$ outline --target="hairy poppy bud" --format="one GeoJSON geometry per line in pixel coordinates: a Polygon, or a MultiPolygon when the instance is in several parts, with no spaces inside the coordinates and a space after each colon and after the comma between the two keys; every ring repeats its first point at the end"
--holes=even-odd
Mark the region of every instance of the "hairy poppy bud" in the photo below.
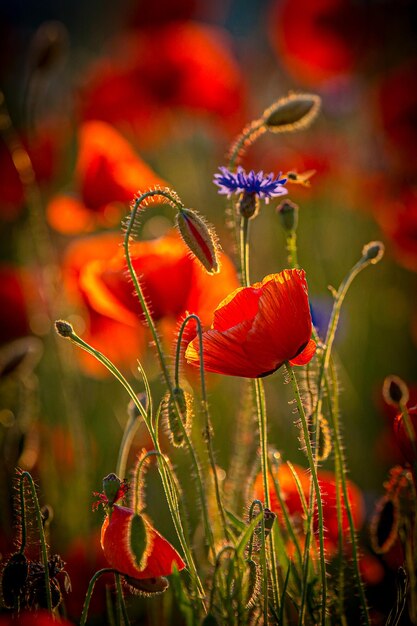
{"type": "Polygon", "coordinates": [[[72,325],[68,322],[64,320],[58,320],[56,321],[55,322],[55,329],[57,333],[61,336],[65,338],[71,337],[74,333],[72,325]]]}
{"type": "Polygon", "coordinates": [[[280,203],[276,209],[282,226],[284,230],[288,232],[292,232],[296,230],[298,225],[298,205],[289,200],[285,200],[280,203]]]}
{"type": "Polygon", "coordinates": [[[204,218],[192,209],[187,209],[183,208],[177,213],[176,222],[183,240],[193,254],[201,263],[208,273],[213,274],[219,272],[219,264],[218,257],[219,247],[215,233],[212,227],[208,225],[204,218]]]}
{"type": "Polygon", "coordinates": [[[383,385],[383,396],[386,403],[397,408],[401,405],[406,405],[409,399],[409,391],[407,386],[402,379],[394,375],[390,375],[385,378],[383,385]]]}
{"type": "Polygon", "coordinates": [[[29,564],[24,554],[18,553],[14,553],[9,559],[3,569],[1,586],[4,604],[7,608],[12,608],[16,605],[16,601],[22,593],[28,577],[29,568],[29,564]]]}
{"type": "Polygon", "coordinates": [[[182,447],[185,442],[184,433],[178,418],[180,417],[187,433],[190,428],[192,416],[192,395],[177,386],[173,391],[172,396],[169,392],[165,397],[164,405],[164,411],[166,419],[168,431],[172,444],[177,447],[182,447]],[[175,402],[177,406],[176,409],[175,402]]]}
{"type": "Polygon", "coordinates": [[[385,248],[383,243],[379,241],[372,241],[363,247],[362,252],[362,259],[367,262],[374,264],[378,263],[382,258],[384,254],[385,248]]]}
{"type": "Polygon", "coordinates": [[[311,94],[299,94],[289,93],[287,96],[280,99],[265,110],[262,117],[267,128],[273,132],[290,132],[306,128],[316,117],[320,109],[321,101],[319,96],[311,94]]]}

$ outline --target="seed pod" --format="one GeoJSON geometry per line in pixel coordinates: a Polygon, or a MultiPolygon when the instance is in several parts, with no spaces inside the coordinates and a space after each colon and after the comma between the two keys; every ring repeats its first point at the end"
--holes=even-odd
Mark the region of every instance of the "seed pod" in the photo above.
{"type": "Polygon", "coordinates": [[[208,225],[204,218],[195,211],[190,209],[183,208],[177,213],[176,222],[182,238],[194,256],[203,266],[210,275],[219,272],[219,261],[218,257],[219,251],[219,246],[217,237],[212,226],[208,225]]]}
{"type": "Polygon", "coordinates": [[[164,412],[166,419],[167,428],[172,444],[177,447],[182,447],[185,442],[184,434],[178,419],[178,413],[179,413],[186,432],[190,430],[192,415],[192,403],[193,399],[191,394],[178,387],[173,389],[173,394],[167,393],[165,397],[164,408],[164,412]],[[177,412],[175,404],[177,404],[178,412],[177,412]]]}
{"type": "Polygon", "coordinates": [[[289,93],[287,96],[280,99],[265,110],[262,117],[266,126],[269,131],[277,133],[282,132],[292,132],[306,128],[316,117],[320,109],[321,101],[319,96],[311,94],[299,94],[289,93]]]}
{"type": "Polygon", "coordinates": [[[4,604],[7,608],[12,608],[17,605],[16,601],[22,593],[26,583],[28,575],[28,561],[24,554],[19,553],[15,553],[8,560],[4,567],[2,575],[2,593],[4,604]]]}

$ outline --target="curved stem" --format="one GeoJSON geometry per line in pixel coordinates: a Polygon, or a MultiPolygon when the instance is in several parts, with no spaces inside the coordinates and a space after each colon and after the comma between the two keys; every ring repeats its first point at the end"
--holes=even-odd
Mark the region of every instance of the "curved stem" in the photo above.
{"type": "Polygon", "coordinates": [[[116,574],[117,570],[110,568],[103,568],[95,573],[91,579],[88,587],[87,592],[84,603],[80,620],[80,626],[85,626],[87,620],[89,607],[96,582],[103,575],[108,573],[112,573],[116,574]]]}
{"type": "Polygon", "coordinates": [[[214,557],[215,553],[214,540],[208,514],[208,507],[199,464],[196,452],[191,442],[182,420],[178,406],[173,394],[174,388],[156,328],[131,259],[129,245],[130,237],[135,221],[137,212],[142,202],[152,195],[160,195],[168,199],[169,203],[175,205],[179,210],[183,204],[171,193],[165,192],[162,190],[156,190],[145,193],[135,200],[127,225],[124,241],[124,248],[126,260],[131,277],[148,326],[151,332],[157,352],[159,361],[164,379],[170,394],[174,401],[174,406],[177,413],[178,421],[180,427],[189,452],[195,473],[201,503],[206,536],[208,539],[210,548],[214,557]]]}
{"type": "Polygon", "coordinates": [[[114,572],[114,576],[116,584],[117,593],[122,613],[123,619],[125,626],[130,626],[130,622],[127,611],[122,588],[120,576],[120,572],[114,572]]]}
{"type": "Polygon", "coordinates": [[[201,321],[197,315],[191,314],[186,318],[182,324],[178,335],[175,366],[175,384],[179,387],[178,372],[178,366],[180,358],[180,353],[182,338],[186,325],[190,320],[194,320],[197,325],[197,330],[199,341],[200,369],[201,390],[202,400],[202,409],[205,420],[204,429],[205,436],[204,438],[207,444],[207,449],[214,482],[216,501],[222,523],[223,531],[227,542],[231,539],[227,524],[225,511],[222,500],[213,447],[212,434],[212,428],[210,418],[205,379],[204,364],[204,354],[201,321]]]}

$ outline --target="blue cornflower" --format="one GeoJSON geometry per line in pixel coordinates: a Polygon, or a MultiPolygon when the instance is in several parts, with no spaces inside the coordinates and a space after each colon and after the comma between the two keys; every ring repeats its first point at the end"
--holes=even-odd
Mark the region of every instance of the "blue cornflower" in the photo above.
{"type": "Polygon", "coordinates": [[[229,197],[234,193],[245,193],[249,195],[255,195],[259,198],[263,198],[267,204],[270,198],[284,195],[288,192],[284,185],[288,179],[280,178],[281,172],[277,177],[272,173],[266,175],[261,171],[256,173],[252,170],[247,174],[243,168],[239,166],[235,174],[223,166],[219,167],[220,173],[215,174],[213,182],[219,187],[219,194],[225,194],[229,197]]]}

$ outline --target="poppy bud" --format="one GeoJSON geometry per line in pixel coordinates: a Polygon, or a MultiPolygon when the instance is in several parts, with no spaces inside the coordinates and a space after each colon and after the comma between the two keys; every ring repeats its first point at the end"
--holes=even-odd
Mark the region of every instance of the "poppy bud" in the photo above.
{"type": "Polygon", "coordinates": [[[57,333],[61,336],[65,338],[71,337],[73,335],[74,331],[72,325],[68,322],[64,320],[59,320],[55,321],[55,329],[57,333]]]}
{"type": "Polygon", "coordinates": [[[246,560],[247,572],[246,571],[247,578],[247,585],[246,606],[247,608],[251,606],[254,602],[256,598],[259,593],[260,583],[259,569],[257,563],[251,559],[246,560]]]}
{"type": "Polygon", "coordinates": [[[375,513],[371,522],[370,529],[371,544],[374,551],[379,554],[388,552],[395,542],[398,536],[398,524],[399,518],[398,503],[397,499],[394,499],[385,494],[378,502],[375,513]]]}
{"type": "Polygon", "coordinates": [[[320,109],[321,101],[319,96],[311,94],[299,94],[289,93],[287,96],[280,99],[265,110],[262,117],[267,128],[272,132],[290,132],[306,128],[316,117],[320,109]]]}
{"type": "Polygon", "coordinates": [[[383,396],[386,403],[397,408],[401,405],[406,405],[409,399],[409,391],[407,386],[402,379],[395,375],[391,375],[386,377],[383,384],[383,396]]]}
{"type": "Polygon", "coordinates": [[[278,206],[276,210],[278,214],[281,224],[284,230],[288,232],[292,232],[296,231],[298,224],[298,205],[289,200],[283,200],[278,206]]]}
{"type": "Polygon", "coordinates": [[[176,222],[183,240],[193,254],[201,263],[208,273],[213,274],[219,271],[219,264],[218,257],[219,247],[215,233],[212,227],[207,224],[203,217],[193,210],[184,208],[177,213],[176,222]]]}
{"type": "Polygon", "coordinates": [[[382,258],[384,254],[385,248],[383,243],[379,241],[372,241],[363,247],[362,252],[362,257],[363,261],[368,262],[375,264],[379,262],[382,258]]]}
{"type": "Polygon", "coordinates": [[[2,592],[4,604],[7,608],[12,608],[16,605],[16,601],[22,593],[28,577],[29,565],[27,559],[24,554],[18,553],[14,553],[9,559],[4,567],[2,575],[2,592]]]}
{"type": "Polygon", "coordinates": [[[173,391],[172,396],[169,392],[165,397],[164,408],[169,435],[173,445],[177,447],[181,447],[184,445],[185,441],[183,430],[178,420],[178,412],[184,427],[187,432],[188,432],[190,428],[192,416],[192,395],[177,386],[173,391]],[[177,406],[176,409],[175,402],[177,406]]]}

